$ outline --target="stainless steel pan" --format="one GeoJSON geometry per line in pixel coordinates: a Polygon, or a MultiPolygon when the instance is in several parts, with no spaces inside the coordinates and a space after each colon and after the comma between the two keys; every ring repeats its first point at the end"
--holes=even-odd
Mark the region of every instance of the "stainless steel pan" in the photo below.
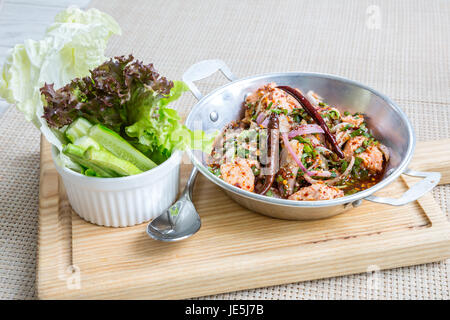
{"type": "Polygon", "coordinates": [[[272,198],[249,192],[228,184],[208,171],[205,165],[205,156],[198,152],[189,151],[191,159],[199,171],[207,178],[220,187],[235,201],[251,210],[276,218],[296,220],[307,220],[320,219],[336,215],[361,204],[362,199],[395,206],[403,205],[415,200],[431,190],[439,182],[440,174],[435,172],[417,172],[407,168],[415,149],[415,137],[413,129],[407,117],[397,105],[386,96],[360,83],[340,77],[326,74],[294,72],[266,74],[237,79],[221,60],[206,60],[191,66],[182,77],[194,95],[199,100],[190,113],[185,124],[191,129],[201,129],[207,131],[220,130],[231,121],[241,119],[243,112],[242,108],[245,97],[262,85],[272,82],[299,88],[304,91],[313,90],[322,96],[326,102],[342,110],[363,113],[376,138],[389,147],[391,155],[385,175],[379,183],[370,188],[355,194],[332,200],[318,201],[296,201],[272,198]],[[402,174],[425,178],[413,186],[399,198],[384,198],[372,195],[398,178],[402,174]],[[219,69],[231,82],[203,96],[193,83],[211,75],[219,69]]]}

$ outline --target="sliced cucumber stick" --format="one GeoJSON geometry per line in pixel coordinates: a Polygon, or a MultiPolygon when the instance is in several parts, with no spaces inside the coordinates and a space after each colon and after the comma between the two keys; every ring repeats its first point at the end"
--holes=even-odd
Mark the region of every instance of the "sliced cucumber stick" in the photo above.
{"type": "Polygon", "coordinates": [[[83,158],[84,153],[86,149],[83,148],[79,146],[70,143],[63,147],[63,153],[67,155],[72,155],[78,157],[83,158]]]}
{"type": "Polygon", "coordinates": [[[75,146],[80,147],[83,149],[83,152],[87,150],[90,147],[92,147],[100,151],[101,147],[95,140],[88,136],[84,136],[75,140],[73,143],[75,146]]]}
{"type": "Polygon", "coordinates": [[[84,154],[85,159],[104,169],[112,170],[123,176],[138,174],[143,172],[136,166],[132,163],[128,161],[119,158],[114,155],[106,150],[97,150],[90,146],[84,154]]]}
{"type": "Polygon", "coordinates": [[[72,142],[76,141],[79,138],[87,135],[89,130],[92,126],[92,124],[87,120],[81,117],[77,118],[72,124],[71,123],[65,132],[65,134],[68,140],[72,142]]]}
{"type": "Polygon", "coordinates": [[[74,144],[69,144],[64,147],[62,152],[67,156],[73,161],[91,170],[90,172],[95,171],[99,177],[117,177],[120,175],[112,170],[106,169],[99,166],[84,158],[84,154],[85,150],[79,146],[73,145],[74,144]]]}
{"type": "Polygon", "coordinates": [[[88,135],[98,143],[109,151],[114,155],[119,158],[127,161],[134,165],[142,171],[146,171],[151,169],[157,166],[154,162],[147,157],[135,148],[128,142],[115,132],[104,126],[98,124],[91,127],[89,131],[88,135]]]}

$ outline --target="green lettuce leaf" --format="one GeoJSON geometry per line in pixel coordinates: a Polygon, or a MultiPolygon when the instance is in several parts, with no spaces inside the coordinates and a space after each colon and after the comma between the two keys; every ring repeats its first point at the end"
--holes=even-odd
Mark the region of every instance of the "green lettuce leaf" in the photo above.
{"type": "Polygon", "coordinates": [[[0,96],[10,103],[15,104],[18,109],[23,112],[27,120],[33,122],[43,133],[49,141],[60,149],[62,145],[61,136],[56,134],[56,130],[49,128],[43,116],[43,100],[39,89],[46,83],[53,83],[56,88],[62,87],[74,78],[86,76],[89,71],[106,60],[104,53],[108,40],[112,34],[121,34],[120,28],[112,17],[95,9],[84,11],[74,7],[70,7],[57,15],[54,22],[47,30],[43,39],[39,41],[27,40],[22,44],[16,45],[10,52],[4,64],[0,78],[0,96]]]}
{"type": "Polygon", "coordinates": [[[99,123],[108,127],[124,137],[137,148],[157,163],[161,163],[171,155],[174,149],[183,149],[187,147],[205,150],[212,142],[210,137],[201,131],[193,132],[183,125],[177,111],[167,106],[179,98],[188,88],[183,82],[179,81],[172,82],[160,76],[151,64],[145,65],[130,55],[128,57],[122,56],[111,59],[90,71],[90,76],[75,79],[63,87],[55,90],[53,84],[46,84],[41,88],[41,92],[45,98],[44,117],[50,127],[58,129],[70,124],[81,116],[93,123],[99,123]]]}
{"type": "Polygon", "coordinates": [[[134,107],[128,107],[137,95],[153,98],[159,98],[170,93],[173,83],[157,73],[152,64],[146,65],[130,56],[122,56],[111,59],[92,70],[90,75],[81,79],[77,78],[56,91],[53,84],[46,84],[41,89],[41,93],[45,96],[46,102],[44,109],[44,117],[51,128],[60,128],[71,123],[81,116],[94,123],[100,123],[121,134],[124,127],[132,123],[128,113],[134,114],[134,107]]]}
{"type": "Polygon", "coordinates": [[[168,104],[178,99],[182,93],[188,90],[187,85],[181,81],[174,81],[174,85],[168,96],[157,96],[149,94],[145,89],[137,93],[133,98],[128,105],[130,120],[133,124],[125,128],[125,131],[128,136],[137,139],[138,143],[146,147],[140,147],[149,153],[153,155],[150,157],[156,161],[169,157],[175,149],[183,150],[187,147],[193,149],[200,150],[209,153],[216,133],[211,134],[207,134],[201,130],[191,131],[185,125],[181,124],[181,119],[176,110],[167,107],[168,104]]]}

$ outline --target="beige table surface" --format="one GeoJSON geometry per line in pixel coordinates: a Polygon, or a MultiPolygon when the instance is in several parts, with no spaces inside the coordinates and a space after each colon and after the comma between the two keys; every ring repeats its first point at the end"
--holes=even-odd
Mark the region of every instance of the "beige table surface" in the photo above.
{"type": "MultiPolygon", "coordinates": [[[[366,84],[390,96],[408,115],[415,129],[418,140],[450,138],[450,1],[299,1],[295,0],[279,1],[244,0],[138,1],[91,1],[90,6],[98,8],[112,15],[123,28],[123,36],[111,38],[107,54],[111,56],[131,53],[147,62],[154,62],[161,73],[172,79],[179,79],[189,66],[200,60],[218,58],[224,60],[238,77],[277,71],[311,71],[337,74],[366,84]]],[[[23,120],[15,109],[9,108],[0,119],[0,207],[0,299],[34,298],[39,169],[39,132],[23,120]]],[[[450,299],[450,261],[422,265],[250,290],[224,294],[205,298],[258,299],[450,299]]],[[[450,196],[450,185],[437,187],[432,194],[448,216],[450,196]]],[[[207,92],[227,82],[222,76],[216,75],[199,83],[200,90],[207,92]]],[[[185,115],[194,104],[195,99],[187,93],[175,105],[185,115]]]]}

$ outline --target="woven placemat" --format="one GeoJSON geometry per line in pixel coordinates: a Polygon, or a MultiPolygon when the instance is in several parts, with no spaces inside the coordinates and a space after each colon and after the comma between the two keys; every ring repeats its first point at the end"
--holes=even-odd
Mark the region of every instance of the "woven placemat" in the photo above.
{"type": "MultiPolygon", "coordinates": [[[[303,1],[291,0],[282,2],[253,0],[241,1],[118,1],[103,1],[93,1],[91,5],[112,15],[123,28],[123,36],[112,38],[107,53],[111,56],[131,53],[147,62],[154,62],[158,70],[169,78],[180,79],[183,73],[190,65],[201,60],[217,58],[224,60],[238,77],[277,71],[308,71],[332,73],[362,82],[390,96],[408,115],[414,126],[418,140],[450,138],[450,52],[449,31],[450,1],[376,1],[376,5],[365,1],[303,1]]],[[[39,170],[39,133],[22,119],[16,110],[10,108],[0,120],[0,143],[5,151],[0,156],[0,270],[0,298],[34,298],[35,259],[39,170]]],[[[210,299],[414,299],[450,299],[450,261],[409,267],[242,291],[206,297],[210,299]]],[[[447,214],[450,206],[450,185],[437,187],[432,194],[447,214]]],[[[199,83],[200,90],[207,92],[226,82],[219,74],[199,83]]],[[[196,101],[189,93],[175,104],[185,116],[196,101]]]]}

